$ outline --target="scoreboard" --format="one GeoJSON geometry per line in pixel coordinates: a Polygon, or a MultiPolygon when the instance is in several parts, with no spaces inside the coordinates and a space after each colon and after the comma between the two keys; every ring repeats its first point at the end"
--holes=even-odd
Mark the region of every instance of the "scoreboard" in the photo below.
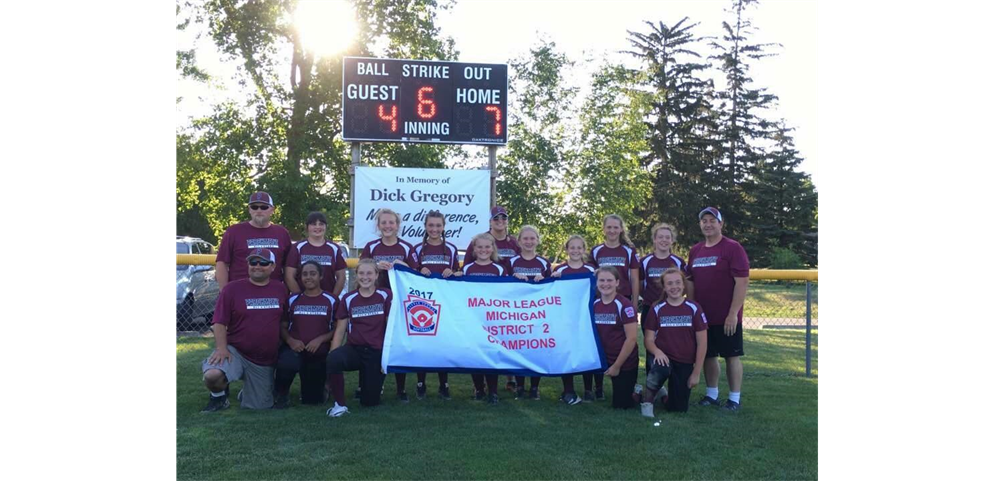
{"type": "Polygon", "coordinates": [[[507,103],[508,81],[506,64],[490,64],[352,57],[345,57],[343,63],[342,137],[346,141],[377,141],[501,145],[507,144],[507,103]]]}

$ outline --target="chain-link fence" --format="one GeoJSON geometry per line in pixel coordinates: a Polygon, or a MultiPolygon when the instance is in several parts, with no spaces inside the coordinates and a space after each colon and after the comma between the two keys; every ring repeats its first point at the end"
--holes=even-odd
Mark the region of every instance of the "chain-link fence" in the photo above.
{"type": "Polygon", "coordinates": [[[750,280],[744,307],[744,363],[751,363],[744,369],[753,374],[786,375],[817,376],[818,281],[790,280],[750,280]],[[750,357],[760,357],[779,360],[777,362],[752,363],[750,357]]]}
{"type": "MultiPolygon", "coordinates": [[[[782,280],[751,280],[744,308],[744,349],[748,358],[751,352],[772,356],[784,361],[768,367],[763,365],[750,366],[751,371],[761,373],[800,375],[817,375],[818,283],[814,281],[782,280]]],[[[210,331],[210,325],[219,291],[213,265],[188,265],[177,263],[177,335],[202,335],[210,331]]],[[[354,269],[350,268],[345,291],[353,289],[354,269]]]]}

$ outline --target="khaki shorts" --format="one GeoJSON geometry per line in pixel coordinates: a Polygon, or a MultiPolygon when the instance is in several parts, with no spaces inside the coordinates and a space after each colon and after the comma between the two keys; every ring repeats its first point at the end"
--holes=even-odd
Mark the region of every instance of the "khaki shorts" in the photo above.
{"type": "Polygon", "coordinates": [[[243,357],[234,346],[229,345],[228,350],[231,354],[231,360],[224,360],[218,365],[209,364],[206,358],[202,363],[202,372],[206,373],[209,369],[218,369],[224,373],[229,383],[240,380],[244,381],[241,403],[241,407],[249,409],[270,409],[274,403],[273,394],[275,366],[263,366],[252,363],[243,357]]]}

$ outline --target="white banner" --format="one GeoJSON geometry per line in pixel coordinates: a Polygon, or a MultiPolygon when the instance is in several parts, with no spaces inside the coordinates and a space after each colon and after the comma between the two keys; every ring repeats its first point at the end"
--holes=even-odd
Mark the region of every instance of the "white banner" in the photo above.
{"type": "Polygon", "coordinates": [[[592,275],[574,275],[532,283],[509,277],[466,277],[443,279],[438,275],[428,278],[402,267],[388,271],[393,294],[381,365],[386,372],[409,372],[413,370],[438,370],[452,372],[495,372],[522,375],[551,376],[607,369],[592,315],[592,275]]]}
{"type": "Polygon", "coordinates": [[[402,222],[398,236],[414,245],[423,241],[425,214],[430,210],[440,210],[446,217],[445,238],[461,248],[469,243],[473,235],[489,230],[490,192],[490,170],[465,170],[357,167],[355,171],[355,247],[361,248],[370,241],[378,238],[374,213],[385,206],[399,213],[402,222]]]}

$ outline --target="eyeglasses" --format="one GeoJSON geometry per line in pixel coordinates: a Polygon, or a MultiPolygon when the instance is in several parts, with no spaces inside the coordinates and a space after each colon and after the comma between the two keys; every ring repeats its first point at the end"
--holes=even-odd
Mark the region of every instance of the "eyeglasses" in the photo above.
{"type": "Polygon", "coordinates": [[[260,266],[264,267],[268,266],[272,264],[273,263],[268,261],[262,260],[258,260],[254,259],[249,261],[249,265],[252,266],[260,266]]]}
{"type": "Polygon", "coordinates": [[[260,204],[253,204],[255,205],[250,205],[251,210],[265,210],[269,209],[270,205],[260,204]]]}

